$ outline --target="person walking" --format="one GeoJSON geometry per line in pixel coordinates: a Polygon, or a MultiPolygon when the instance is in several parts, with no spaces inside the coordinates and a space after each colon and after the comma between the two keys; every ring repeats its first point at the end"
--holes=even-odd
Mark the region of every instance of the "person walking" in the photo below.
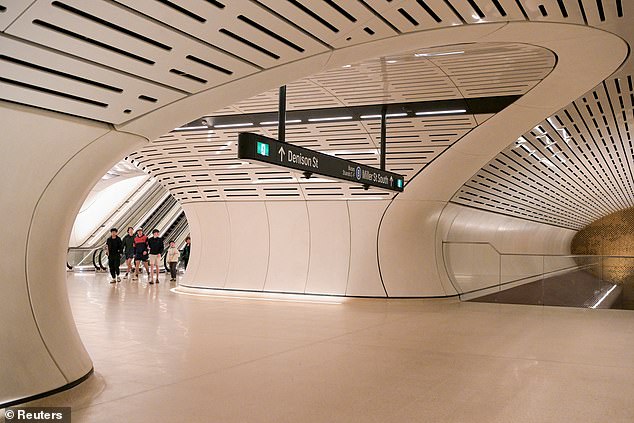
{"type": "Polygon", "coordinates": [[[110,229],[111,235],[106,242],[106,253],[108,257],[108,263],[109,269],[112,279],[109,283],[121,282],[120,271],[121,255],[123,251],[123,244],[122,240],[118,236],[118,232],[117,228],[110,229]]]}
{"type": "Polygon", "coordinates": [[[188,235],[185,240],[186,244],[182,251],[182,260],[184,264],[184,268],[187,269],[187,267],[190,255],[191,241],[191,239],[188,235]]]}
{"type": "Polygon", "coordinates": [[[155,281],[158,285],[159,280],[161,257],[164,251],[164,243],[163,239],[159,235],[159,230],[155,228],[152,232],[152,237],[148,241],[149,250],[150,272],[150,279],[149,283],[153,284],[153,275],[154,269],[156,272],[156,279],[155,281]]]}
{"type": "Polygon", "coordinates": [[[179,250],[176,247],[174,240],[170,240],[169,245],[167,252],[167,260],[170,271],[171,278],[170,281],[172,282],[176,281],[177,271],[177,265],[179,260],[180,254],[179,250]]]}
{"type": "Polygon", "coordinates": [[[137,234],[134,239],[134,243],[135,265],[135,272],[132,280],[138,280],[139,266],[142,262],[147,272],[149,275],[148,262],[148,240],[147,236],[143,234],[143,228],[137,229],[137,234]]]}
{"type": "Polygon", "coordinates": [[[133,266],[132,268],[132,264],[134,257],[134,229],[128,226],[127,233],[122,240],[124,248],[124,254],[126,261],[127,269],[124,277],[128,278],[132,272],[133,266]]]}

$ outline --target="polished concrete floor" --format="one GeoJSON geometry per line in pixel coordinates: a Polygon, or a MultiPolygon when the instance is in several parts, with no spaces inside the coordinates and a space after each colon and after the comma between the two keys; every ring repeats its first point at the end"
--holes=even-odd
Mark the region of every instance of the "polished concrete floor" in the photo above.
{"type": "Polygon", "coordinates": [[[149,287],[144,280],[109,286],[105,275],[69,274],[68,289],[78,329],[94,361],[95,375],[77,388],[35,403],[73,407],[72,422],[564,422],[634,422],[634,312],[458,302],[454,300],[365,300],[292,302],[258,298],[202,297],[172,293],[168,282],[149,287]]]}

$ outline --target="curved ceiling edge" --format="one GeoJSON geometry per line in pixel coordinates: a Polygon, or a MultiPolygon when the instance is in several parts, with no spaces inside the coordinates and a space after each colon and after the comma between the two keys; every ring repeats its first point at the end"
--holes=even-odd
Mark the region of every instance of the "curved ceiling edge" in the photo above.
{"type": "Polygon", "coordinates": [[[185,123],[198,118],[209,110],[221,108],[293,81],[333,68],[383,55],[402,52],[417,48],[431,48],[452,44],[478,42],[509,24],[492,23],[469,26],[462,26],[405,34],[364,44],[344,48],[320,54],[256,73],[181,99],[126,123],[116,126],[118,130],[138,134],[150,139],[154,139],[185,123]]]}
{"type": "Polygon", "coordinates": [[[557,55],[558,61],[553,71],[530,91],[504,110],[494,116],[465,136],[428,166],[407,185],[405,192],[396,197],[394,201],[407,200],[449,201],[460,187],[501,151],[536,124],[590,90],[619,68],[627,57],[628,45],[620,37],[604,31],[575,25],[555,24],[510,23],[504,28],[486,37],[481,41],[525,42],[551,50],[557,55]],[[593,67],[587,67],[587,57],[593,57],[593,67]],[[534,25],[542,25],[541,31],[534,31],[534,25]],[[548,38],[543,33],[552,34],[548,38]]]}

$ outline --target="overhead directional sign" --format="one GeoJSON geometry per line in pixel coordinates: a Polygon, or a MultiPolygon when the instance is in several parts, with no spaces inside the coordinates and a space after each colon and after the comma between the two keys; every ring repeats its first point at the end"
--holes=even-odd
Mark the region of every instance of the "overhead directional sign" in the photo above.
{"type": "Polygon", "coordinates": [[[252,133],[239,133],[238,146],[238,158],[246,160],[253,160],[302,171],[309,176],[313,173],[328,177],[361,184],[367,187],[371,186],[395,191],[402,192],[404,187],[404,179],[402,175],[386,171],[312,150],[252,133]]]}

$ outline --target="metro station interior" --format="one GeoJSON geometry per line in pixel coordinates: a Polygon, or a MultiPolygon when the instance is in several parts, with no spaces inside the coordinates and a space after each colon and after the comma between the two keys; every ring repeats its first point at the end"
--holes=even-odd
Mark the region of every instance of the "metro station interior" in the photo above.
{"type": "Polygon", "coordinates": [[[70,407],[73,422],[362,422],[631,422],[634,370],[634,132],[634,2],[625,0],[0,0],[0,215],[5,219],[0,318],[0,407],[70,407]],[[119,279],[109,274],[106,241],[115,227],[123,238],[128,227],[150,236],[154,228],[189,259],[178,263],[176,281],[170,280],[167,254],[161,254],[157,283],[144,271],[133,279],[122,256],[119,279]],[[244,132],[262,141],[261,158],[243,158],[244,132]],[[328,171],[323,163],[351,166],[350,178],[328,171]],[[285,154],[290,148],[316,158],[309,160],[285,154]],[[375,182],[363,183],[368,168],[375,182]]]}

